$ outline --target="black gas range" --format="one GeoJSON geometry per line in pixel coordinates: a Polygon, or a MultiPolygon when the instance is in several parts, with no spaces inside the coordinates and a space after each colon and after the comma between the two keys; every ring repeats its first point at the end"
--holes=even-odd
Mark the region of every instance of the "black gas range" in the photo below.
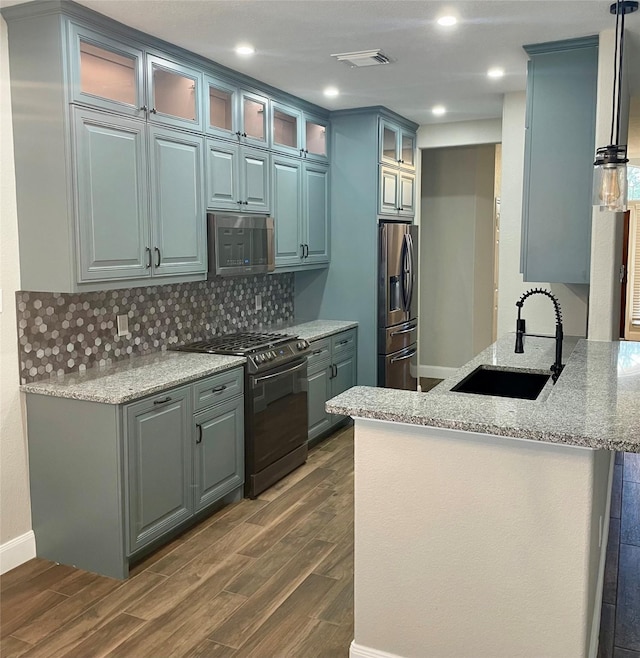
{"type": "Polygon", "coordinates": [[[246,357],[245,382],[245,495],[255,499],[259,494],[306,461],[308,428],[307,375],[307,363],[306,354],[309,348],[308,342],[293,335],[265,332],[240,332],[213,337],[174,348],[181,351],[240,356],[246,357]]]}

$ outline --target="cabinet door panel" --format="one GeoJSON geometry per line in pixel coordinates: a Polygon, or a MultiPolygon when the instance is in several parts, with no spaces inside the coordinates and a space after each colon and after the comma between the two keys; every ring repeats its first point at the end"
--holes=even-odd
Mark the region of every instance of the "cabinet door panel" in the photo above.
{"type": "MultiPolygon", "coordinates": [[[[334,366],[335,375],[331,381],[331,397],[334,397],[356,385],[356,352],[348,355],[343,355],[340,360],[335,360],[335,368],[334,366]]],[[[345,417],[333,414],[333,423],[337,423],[345,417]]]]}
{"type": "Polygon", "coordinates": [[[399,214],[401,215],[414,217],[415,213],[415,175],[401,171],[399,175],[399,214]]]}
{"type": "Polygon", "coordinates": [[[129,514],[129,553],[133,552],[166,532],[191,516],[193,508],[191,487],[192,473],[192,451],[189,439],[190,421],[190,410],[188,388],[170,391],[166,394],[127,407],[128,506],[129,514]]]}
{"type": "Polygon", "coordinates": [[[415,170],[415,135],[401,131],[400,136],[400,166],[404,169],[415,170]]]}
{"type": "Polygon", "coordinates": [[[267,152],[241,147],[241,166],[242,170],[241,181],[241,191],[240,198],[242,202],[241,209],[247,211],[264,213],[269,212],[270,204],[270,187],[269,183],[270,157],[267,152]]]}
{"type": "Polygon", "coordinates": [[[379,154],[380,162],[390,164],[397,166],[400,160],[399,153],[400,128],[396,125],[382,119],[380,121],[380,129],[379,138],[380,152],[379,154]]]}
{"type": "Polygon", "coordinates": [[[328,162],[329,158],[328,147],[329,141],[329,120],[317,118],[305,114],[304,119],[304,131],[303,135],[304,141],[305,159],[316,160],[323,162],[328,162]]]}
{"type": "Polygon", "coordinates": [[[379,208],[379,214],[385,214],[398,215],[398,200],[399,170],[382,166],[380,168],[379,208]]]}
{"type": "Polygon", "coordinates": [[[205,98],[207,110],[205,114],[205,132],[229,139],[230,138],[236,139],[238,130],[237,110],[238,100],[238,93],[236,88],[220,80],[205,75],[205,98]]]}
{"type": "Polygon", "coordinates": [[[244,480],[244,406],[242,397],[214,407],[207,411],[198,414],[194,417],[195,457],[195,511],[199,510],[214,502],[243,484],[244,480]]]}
{"type": "Polygon", "coordinates": [[[270,137],[268,131],[270,125],[268,116],[269,110],[269,100],[265,97],[246,91],[240,91],[240,131],[242,134],[242,142],[248,144],[260,147],[266,147],[270,145],[270,137]]]}
{"type": "Polygon", "coordinates": [[[273,150],[297,156],[302,155],[302,141],[301,137],[302,129],[302,112],[291,107],[274,102],[272,102],[272,108],[271,112],[272,120],[272,146],[273,150]]]}
{"type": "Polygon", "coordinates": [[[72,24],[70,28],[70,49],[71,93],[74,101],[91,105],[129,115],[144,118],[143,101],[143,55],[142,50],[120,42],[88,29],[72,24]]]}
{"type": "Polygon", "coordinates": [[[236,210],[240,208],[240,198],[238,168],[239,147],[237,145],[209,139],[207,143],[207,207],[211,209],[231,209],[236,210]]]}
{"type": "Polygon", "coordinates": [[[305,163],[304,168],[304,211],[303,215],[306,219],[306,235],[303,240],[307,245],[307,256],[304,263],[323,263],[329,261],[329,168],[305,163]]]}
{"type": "Polygon", "coordinates": [[[203,138],[156,127],[150,127],[151,203],[153,225],[154,275],[206,272],[205,217],[203,198],[203,138]]]}
{"type": "Polygon", "coordinates": [[[329,399],[331,390],[330,373],[330,363],[326,364],[312,370],[308,375],[308,438],[312,439],[326,431],[332,425],[332,415],[325,411],[325,403],[329,399]]]}
{"type": "Polygon", "coordinates": [[[291,158],[274,157],[272,163],[273,205],[273,211],[275,226],[275,258],[276,266],[291,265],[299,265],[302,261],[302,242],[301,223],[302,201],[301,188],[302,162],[291,158]]]}
{"type": "Polygon", "coordinates": [[[121,117],[116,117],[75,107],[73,112],[75,140],[74,161],[76,174],[77,220],[79,243],[79,276],[81,281],[147,277],[151,272],[147,269],[148,223],[148,201],[146,177],[146,146],[143,123],[121,117]]]}

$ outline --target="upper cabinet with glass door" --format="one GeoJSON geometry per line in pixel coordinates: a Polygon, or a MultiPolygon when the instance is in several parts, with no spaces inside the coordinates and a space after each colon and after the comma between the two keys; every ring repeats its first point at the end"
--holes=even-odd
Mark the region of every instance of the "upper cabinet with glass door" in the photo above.
{"type": "Polygon", "coordinates": [[[328,146],[329,142],[329,123],[328,119],[324,119],[304,113],[304,119],[303,142],[304,155],[305,159],[310,159],[322,162],[328,162],[329,158],[328,146]]]}
{"type": "Polygon", "coordinates": [[[304,149],[302,145],[302,111],[297,109],[274,101],[272,104],[272,150],[301,157],[304,153],[304,149]]]}
{"type": "Polygon", "coordinates": [[[71,84],[71,101],[149,120],[150,122],[202,132],[202,114],[201,110],[202,74],[199,70],[176,61],[144,52],[142,46],[137,47],[131,42],[125,43],[76,24],[70,24],[71,51],[70,56],[71,84]],[[146,66],[146,87],[143,83],[146,66]]]}
{"type": "Polygon", "coordinates": [[[406,129],[395,123],[391,122],[386,119],[380,119],[380,130],[379,143],[380,147],[379,160],[382,163],[396,166],[406,170],[415,170],[415,148],[416,144],[415,133],[406,129]]]}
{"type": "Polygon", "coordinates": [[[241,89],[239,92],[239,132],[238,137],[240,142],[258,147],[266,148],[270,145],[268,132],[270,124],[269,119],[269,99],[265,96],[241,89]]]}
{"type": "Polygon", "coordinates": [[[202,132],[201,100],[202,80],[202,73],[198,70],[175,61],[154,55],[147,55],[147,91],[149,120],[154,123],[190,129],[195,131],[202,132]]]}
{"type": "Polygon", "coordinates": [[[132,116],[145,118],[145,109],[143,79],[143,50],[115,40],[83,27],[71,23],[70,28],[71,50],[70,64],[71,74],[71,102],[81,103],[132,116]]]}
{"type": "Polygon", "coordinates": [[[241,135],[239,128],[238,110],[239,89],[233,85],[220,79],[205,75],[205,102],[206,106],[205,117],[205,132],[218,137],[237,140],[241,135]]]}

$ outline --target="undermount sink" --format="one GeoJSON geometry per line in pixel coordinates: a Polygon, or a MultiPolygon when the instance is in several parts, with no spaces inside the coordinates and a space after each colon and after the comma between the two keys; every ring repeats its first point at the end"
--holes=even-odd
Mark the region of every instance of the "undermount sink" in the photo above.
{"type": "Polygon", "coordinates": [[[495,369],[482,364],[451,389],[451,391],[484,395],[534,400],[538,397],[551,375],[521,371],[495,369]]]}

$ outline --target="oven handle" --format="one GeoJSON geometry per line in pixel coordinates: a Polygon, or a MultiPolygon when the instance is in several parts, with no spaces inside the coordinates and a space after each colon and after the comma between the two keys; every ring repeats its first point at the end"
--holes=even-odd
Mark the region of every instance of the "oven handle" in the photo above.
{"type": "Polygon", "coordinates": [[[413,350],[413,351],[403,356],[391,358],[391,363],[393,363],[411,358],[412,357],[417,353],[417,350],[413,350]]]}
{"type": "Polygon", "coordinates": [[[253,379],[253,386],[257,385],[262,382],[283,376],[297,371],[307,366],[306,360],[295,366],[292,368],[269,375],[267,375],[253,379]]]}

